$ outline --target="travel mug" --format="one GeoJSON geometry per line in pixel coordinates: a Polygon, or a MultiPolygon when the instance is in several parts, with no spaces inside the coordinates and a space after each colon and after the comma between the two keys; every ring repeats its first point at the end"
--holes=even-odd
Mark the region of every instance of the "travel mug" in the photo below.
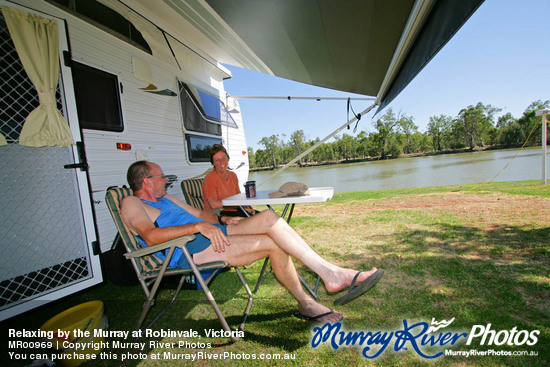
{"type": "Polygon", "coordinates": [[[244,184],[245,188],[246,196],[248,198],[252,198],[256,197],[256,190],[255,181],[247,181],[245,185],[244,184]]]}

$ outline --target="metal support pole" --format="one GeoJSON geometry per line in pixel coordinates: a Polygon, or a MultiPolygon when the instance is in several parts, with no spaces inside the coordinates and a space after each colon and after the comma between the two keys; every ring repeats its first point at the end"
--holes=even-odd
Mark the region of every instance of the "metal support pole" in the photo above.
{"type": "MultiPolygon", "coordinates": [[[[358,120],[357,116],[356,116],[334,131],[326,137],[320,141],[315,144],[304,152],[299,155],[289,162],[266,179],[256,185],[258,187],[264,184],[271,179],[299,160],[301,158],[305,156],[322,144],[350,125],[354,122],[358,120]]],[[[375,103],[360,113],[359,115],[363,116],[378,105],[375,103]]]]}
{"type": "Polygon", "coordinates": [[[542,184],[546,186],[546,180],[547,152],[547,119],[546,115],[542,115],[542,156],[543,154],[542,163],[542,184]]]}
{"type": "Polygon", "coordinates": [[[550,110],[547,109],[537,111],[536,115],[542,117],[542,185],[546,185],[546,180],[547,174],[546,176],[547,158],[547,120],[546,115],[550,114],[550,110]]]}

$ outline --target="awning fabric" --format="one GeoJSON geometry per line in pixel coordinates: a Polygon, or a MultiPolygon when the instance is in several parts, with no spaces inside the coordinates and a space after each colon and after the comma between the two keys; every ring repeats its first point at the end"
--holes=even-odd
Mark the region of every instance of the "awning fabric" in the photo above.
{"type": "Polygon", "coordinates": [[[355,1],[303,0],[254,1],[246,0],[207,0],[207,2],[277,76],[328,88],[366,95],[377,96],[383,107],[387,105],[422,69],[449,40],[481,4],[484,0],[447,0],[425,1],[403,0],[359,0],[355,1]],[[401,39],[405,37],[406,23],[413,21],[413,8],[423,2],[430,3],[431,10],[411,47],[408,55],[398,69],[397,75],[384,95],[379,95],[382,84],[401,39]]]}
{"type": "MultiPolygon", "coordinates": [[[[406,86],[448,41],[481,4],[482,0],[237,0],[119,0],[152,22],[195,54],[213,65],[228,64],[322,87],[377,97],[378,102],[385,106],[406,86]]],[[[175,58],[184,59],[175,51],[175,58]]]]}
{"type": "Polygon", "coordinates": [[[388,105],[416,76],[451,38],[483,2],[478,0],[461,0],[459,1],[438,1],[434,6],[422,30],[411,48],[411,51],[400,69],[389,90],[383,97],[379,110],[388,105]]]}

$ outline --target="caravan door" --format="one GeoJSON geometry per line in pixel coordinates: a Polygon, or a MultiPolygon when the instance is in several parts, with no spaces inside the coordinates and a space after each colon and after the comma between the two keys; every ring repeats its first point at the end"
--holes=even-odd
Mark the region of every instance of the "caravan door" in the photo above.
{"type": "MultiPolygon", "coordinates": [[[[93,249],[96,238],[84,152],[74,99],[71,71],[65,64],[62,56],[69,52],[64,21],[57,18],[60,50],[61,70],[57,94],[57,106],[69,123],[76,145],[68,148],[52,147],[31,147],[18,145],[19,134],[26,117],[39,105],[38,95],[22,66],[7,28],[3,13],[0,17],[0,42],[2,49],[2,63],[0,79],[1,94],[0,99],[0,129],[9,144],[0,147],[0,214],[0,246],[2,253],[0,264],[0,320],[8,318],[91,286],[102,281],[99,258],[93,249]]],[[[46,18],[44,14],[36,14],[46,18]]]]}

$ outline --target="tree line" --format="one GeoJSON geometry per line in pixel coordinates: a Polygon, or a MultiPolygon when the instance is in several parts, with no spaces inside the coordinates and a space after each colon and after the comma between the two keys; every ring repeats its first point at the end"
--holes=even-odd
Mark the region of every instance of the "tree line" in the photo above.
{"type": "MultiPolygon", "coordinates": [[[[528,106],[521,117],[515,118],[509,113],[495,117],[502,109],[480,103],[463,108],[455,118],[445,115],[431,116],[425,132],[420,132],[412,117],[396,113],[390,108],[377,120],[372,123],[375,132],[360,131],[355,137],[346,133],[336,136],[333,141],[324,143],[296,163],[300,166],[310,164],[317,164],[364,159],[381,159],[396,158],[404,154],[438,152],[458,150],[473,150],[479,147],[511,147],[522,146],[529,137],[528,145],[541,145],[541,118],[536,116],[537,110],[550,107],[550,100],[542,101],[537,99],[528,106]]],[[[279,134],[264,137],[257,143],[264,148],[254,151],[250,146],[248,150],[251,168],[274,167],[287,163],[321,140],[319,138],[309,141],[303,130],[295,130],[286,141],[286,135],[279,136],[279,134]]]]}

